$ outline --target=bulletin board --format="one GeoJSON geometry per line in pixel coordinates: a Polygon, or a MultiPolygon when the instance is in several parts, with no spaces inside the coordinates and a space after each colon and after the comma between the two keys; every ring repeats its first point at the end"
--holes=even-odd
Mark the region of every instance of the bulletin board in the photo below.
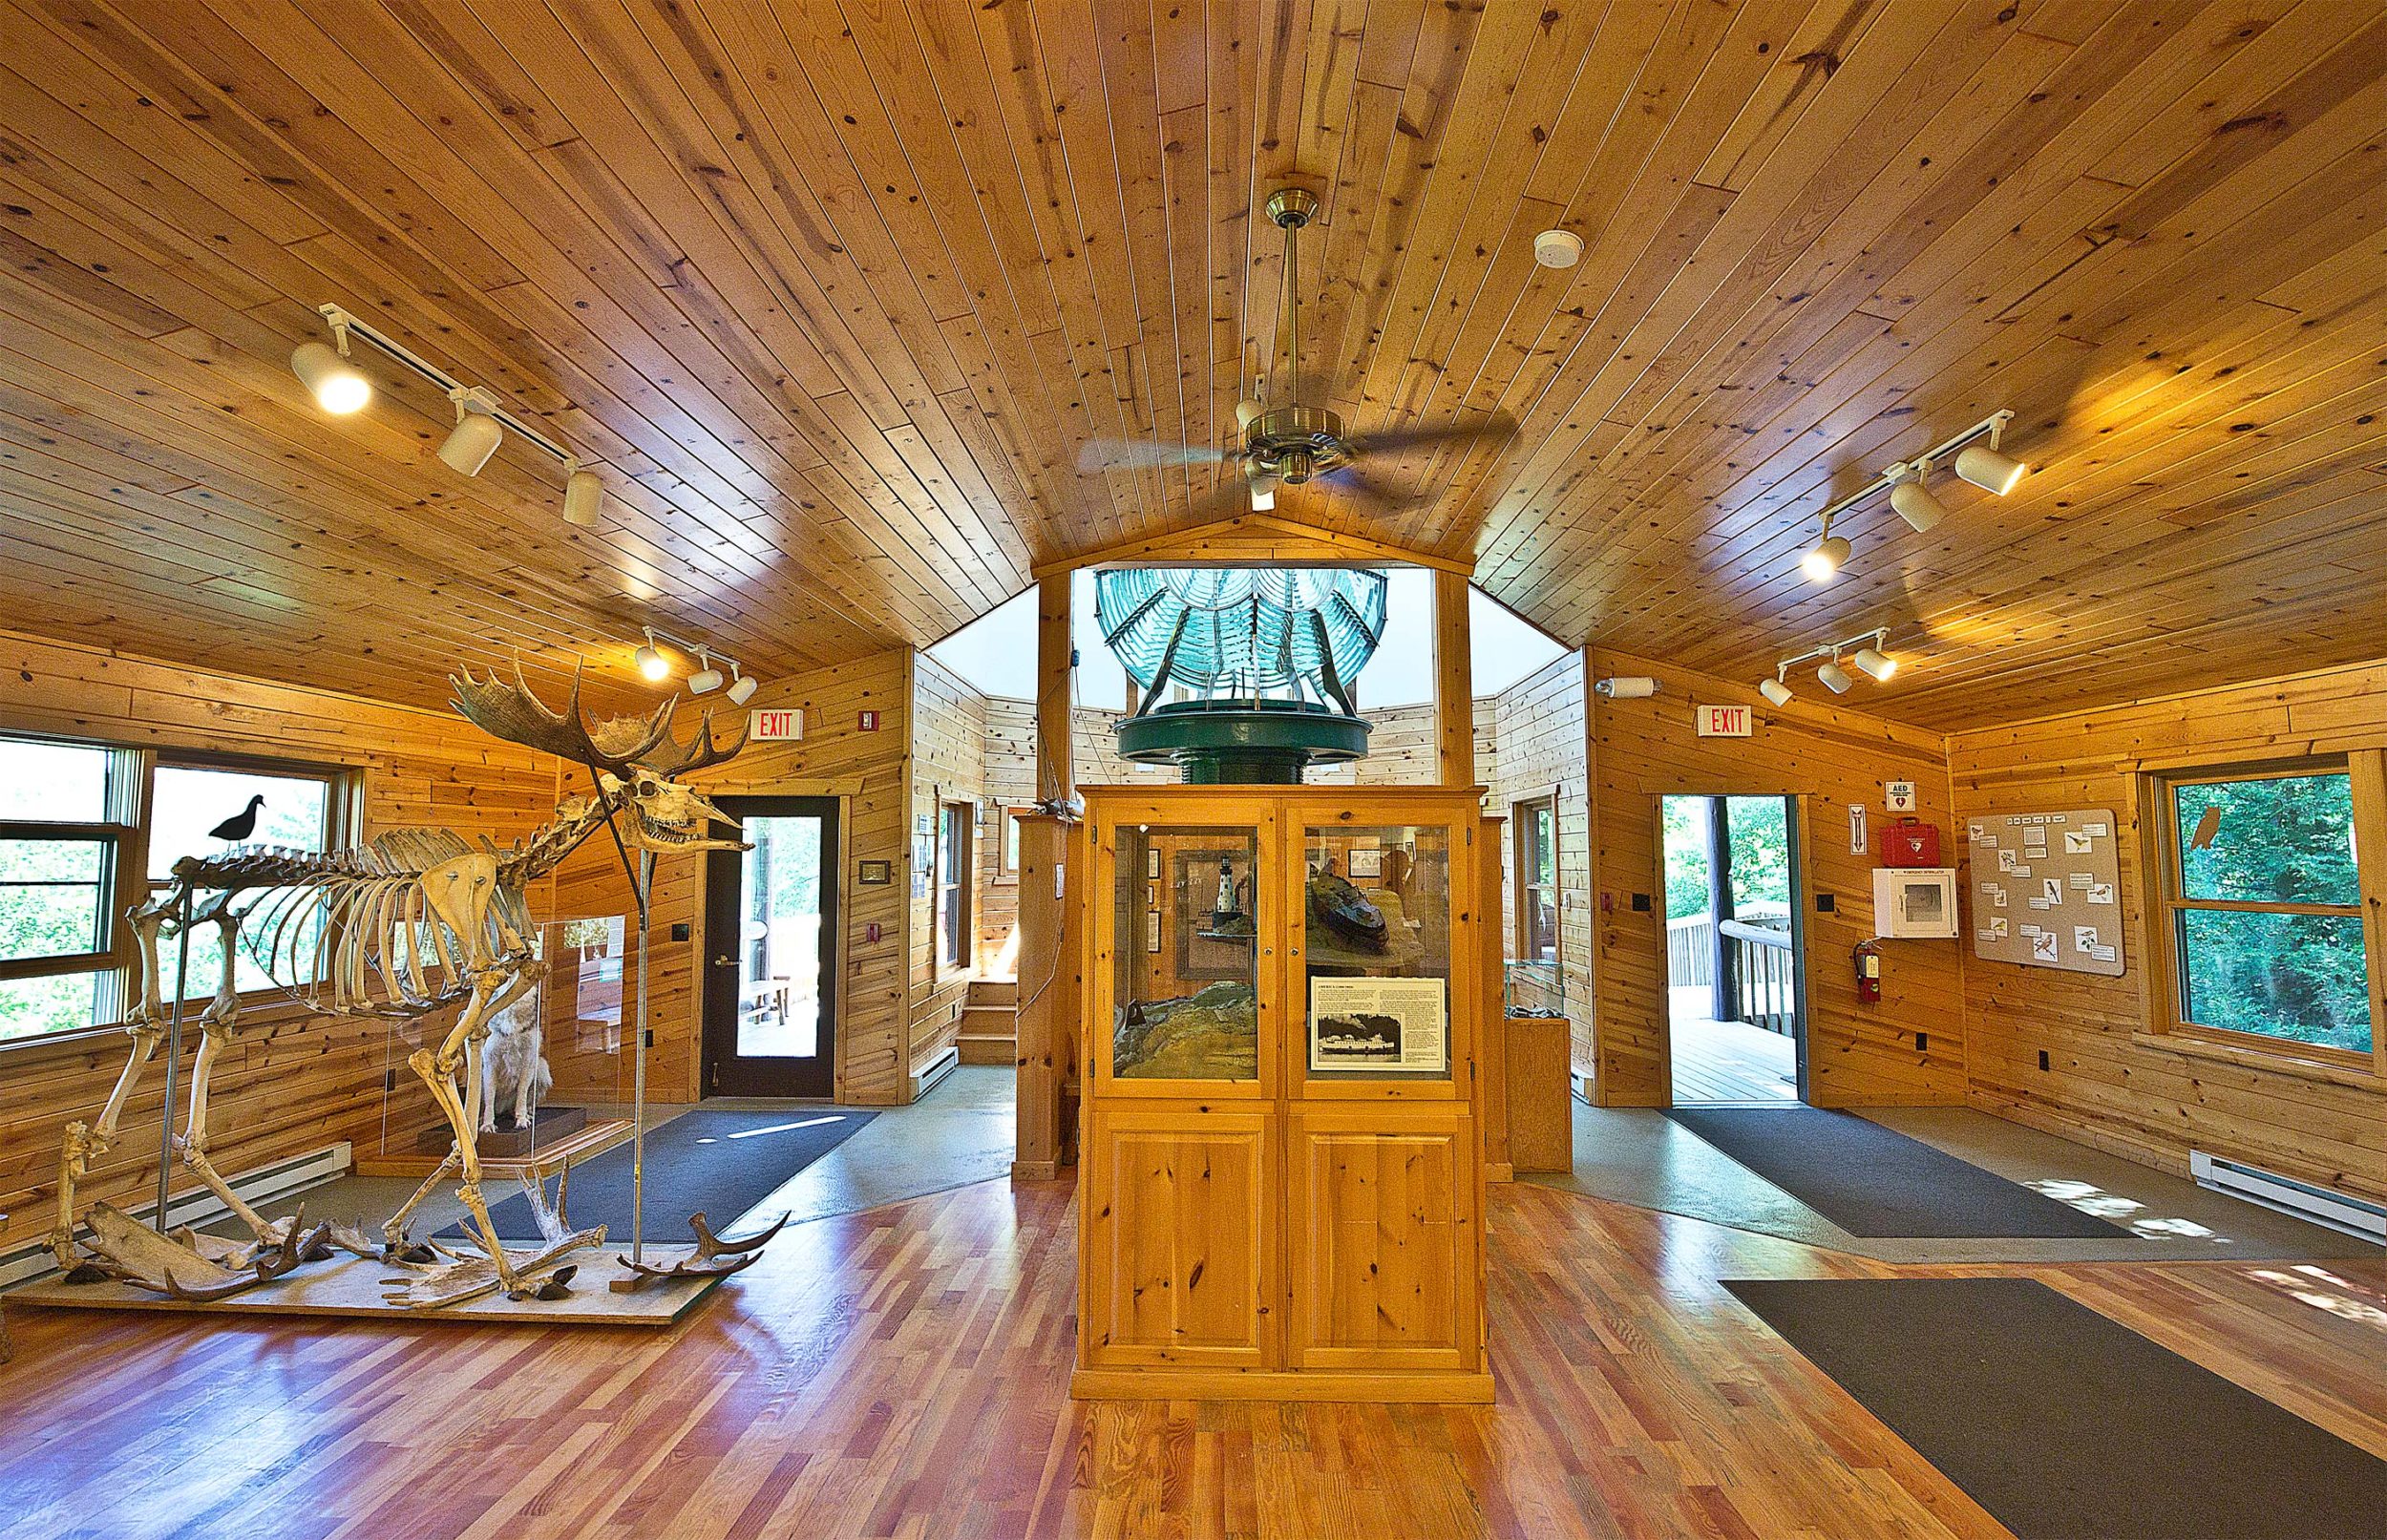
{"type": "Polygon", "coordinates": [[[2120,827],[2109,809],[1979,817],[1968,822],[1973,929],[1976,956],[1986,960],[2117,977],[2124,973],[2120,883],[2120,827]]]}

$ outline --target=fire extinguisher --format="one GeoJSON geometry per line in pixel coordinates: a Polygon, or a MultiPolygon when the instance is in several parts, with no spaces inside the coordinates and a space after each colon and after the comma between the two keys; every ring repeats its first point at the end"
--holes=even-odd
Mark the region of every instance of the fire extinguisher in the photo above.
{"type": "Polygon", "coordinates": [[[1854,957],[1857,999],[1862,1002],[1878,1003],[1881,999],[1882,956],[1877,940],[1869,939],[1855,944],[1854,957]]]}

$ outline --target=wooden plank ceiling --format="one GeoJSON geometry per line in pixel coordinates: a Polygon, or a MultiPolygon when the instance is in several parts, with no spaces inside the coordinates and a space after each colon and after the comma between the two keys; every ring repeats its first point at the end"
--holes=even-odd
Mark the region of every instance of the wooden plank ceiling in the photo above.
{"type": "Polygon", "coordinates": [[[619,668],[641,622],[713,639],[767,675],[936,638],[1022,588],[1033,564],[1197,519],[1212,472],[1077,473],[1090,437],[1214,445],[1271,351],[1281,291],[1279,237],[1252,211],[1289,181],[1325,200],[1304,253],[1303,373],[1359,431],[1510,413],[1519,429],[1376,466],[1423,500],[1388,520],[1310,487],[1282,495],[1286,514],[1474,559],[1484,586],[1552,631],[1748,679],[1821,638],[1889,622],[1917,666],[1862,705],[1942,728],[2379,653],[2387,545],[2387,12],[2349,1],[1553,0],[1531,4],[1354,0],[1143,7],[1106,0],[0,0],[0,489],[7,623],[267,676],[428,701],[455,659],[585,651],[619,668]],[[285,364],[327,300],[349,306],[542,424],[602,469],[612,495],[604,529],[564,527],[552,466],[514,449],[471,481],[433,460],[446,403],[368,358],[382,394],[356,418],[319,413],[285,364]],[[1858,553],[1841,582],[1816,590],[1794,568],[1825,500],[2001,406],[2036,475],[2002,501],[1952,484],[1953,517],[1914,536],[1877,499],[1842,523],[1858,553]],[[1531,238],[1557,225],[1587,243],[1574,270],[1537,268],[1531,238]]]}

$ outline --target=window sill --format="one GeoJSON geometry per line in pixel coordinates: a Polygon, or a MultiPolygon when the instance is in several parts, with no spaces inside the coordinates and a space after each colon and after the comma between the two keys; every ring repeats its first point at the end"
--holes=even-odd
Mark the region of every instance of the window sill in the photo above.
{"type": "MultiPolygon", "coordinates": [[[[123,1023],[111,1023],[0,1043],[0,1063],[37,1063],[65,1060],[111,1048],[129,1040],[123,1023]]],[[[332,1019],[328,1013],[313,1011],[296,1002],[270,998],[243,1001],[235,1033],[247,1034],[259,1028],[278,1027],[317,1019],[332,1019]]],[[[185,1044],[196,1044],[198,1009],[186,1006],[183,1033],[185,1044]]]]}
{"type": "Polygon", "coordinates": [[[2180,1032],[2161,1033],[2142,1031],[2132,1033],[2132,1041],[2141,1045],[2200,1059],[2360,1089],[2377,1090],[2387,1087],[2387,1083],[2375,1068],[2299,1056],[2291,1052],[2250,1047],[2180,1032]]]}

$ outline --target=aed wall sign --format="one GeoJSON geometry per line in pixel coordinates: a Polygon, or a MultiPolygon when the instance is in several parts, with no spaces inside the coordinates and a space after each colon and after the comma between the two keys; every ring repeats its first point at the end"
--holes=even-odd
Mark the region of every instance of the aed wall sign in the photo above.
{"type": "Polygon", "coordinates": [[[1751,709],[1745,706],[1700,705],[1695,707],[1697,735],[1700,737],[1748,737],[1752,735],[1751,709]]]}
{"type": "Polygon", "coordinates": [[[801,708],[754,709],[750,714],[749,737],[755,742],[800,741],[804,733],[801,708]]]}

